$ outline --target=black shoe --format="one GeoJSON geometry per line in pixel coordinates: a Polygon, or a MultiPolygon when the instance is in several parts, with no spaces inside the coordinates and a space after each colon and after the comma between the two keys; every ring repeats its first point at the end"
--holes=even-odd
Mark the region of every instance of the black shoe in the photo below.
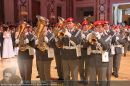
{"type": "Polygon", "coordinates": [[[118,78],[118,73],[117,75],[114,71],[112,74],[115,78],[118,78]]]}
{"type": "Polygon", "coordinates": [[[124,54],[124,57],[126,57],[126,54],[124,54]]]}
{"type": "Polygon", "coordinates": [[[57,69],[57,67],[54,68],[57,69]]]}
{"type": "Polygon", "coordinates": [[[58,78],[58,80],[65,80],[62,78],[58,78]]]}
{"type": "Polygon", "coordinates": [[[36,75],[36,78],[40,78],[39,74],[37,77],[36,75]]]}
{"type": "Polygon", "coordinates": [[[88,84],[88,81],[82,80],[84,81],[79,81],[79,83],[86,85],[88,84]]]}
{"type": "Polygon", "coordinates": [[[118,74],[115,74],[115,78],[118,78],[119,77],[118,74]]]}
{"type": "Polygon", "coordinates": [[[113,71],[112,75],[114,76],[115,74],[113,71]]]}

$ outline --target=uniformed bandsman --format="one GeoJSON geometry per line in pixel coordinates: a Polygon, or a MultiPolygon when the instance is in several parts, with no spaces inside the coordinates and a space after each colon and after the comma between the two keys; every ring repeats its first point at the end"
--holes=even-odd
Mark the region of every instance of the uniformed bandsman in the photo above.
{"type": "Polygon", "coordinates": [[[129,42],[128,47],[128,51],[130,51],[130,26],[128,26],[128,35],[129,33],[128,38],[128,44],[129,42]]]}
{"type": "Polygon", "coordinates": [[[81,56],[80,48],[76,46],[79,44],[80,44],[80,37],[81,39],[80,34],[81,30],[77,29],[75,29],[75,24],[73,22],[73,18],[69,18],[65,21],[67,21],[66,28],[62,28],[65,29],[64,36],[61,41],[62,41],[63,45],[62,54],[62,61],[63,71],[63,75],[65,83],[64,82],[65,86],[70,86],[70,80],[72,80],[72,83],[71,86],[78,86],[76,81],[78,80],[78,60],[77,58],[81,56]],[[72,79],[71,78],[72,76],[72,79]]]}
{"type": "Polygon", "coordinates": [[[18,64],[21,77],[23,82],[23,86],[29,84],[31,84],[31,80],[32,70],[32,64],[33,60],[34,50],[31,46],[30,43],[33,41],[30,39],[34,38],[28,33],[27,27],[26,29],[27,24],[26,22],[22,22],[19,26],[19,34],[16,39],[16,43],[17,43],[19,48],[18,57],[18,64]]]}
{"type": "Polygon", "coordinates": [[[60,40],[60,34],[59,34],[61,30],[62,30],[65,23],[65,19],[61,17],[58,17],[58,21],[59,20],[55,27],[54,26],[53,32],[55,35],[55,44],[54,51],[55,55],[56,67],[58,75],[58,80],[63,80],[63,69],[61,61],[62,57],[60,56],[62,56],[61,49],[62,51],[62,46],[61,48],[62,44],[61,46],[59,42],[60,40]]]}
{"type": "Polygon", "coordinates": [[[123,30],[120,30],[120,28],[118,25],[115,30],[116,35],[114,36],[112,40],[112,44],[114,48],[113,47],[114,51],[113,49],[114,52],[113,55],[114,53],[113,58],[113,71],[112,75],[116,77],[117,79],[118,77],[119,71],[121,59],[121,55],[124,53],[124,49],[123,44],[126,42],[123,35],[123,30]]]}
{"type": "Polygon", "coordinates": [[[50,79],[51,81],[50,71],[51,63],[53,59],[54,55],[54,51],[52,47],[52,44],[55,44],[51,42],[53,42],[53,37],[54,39],[53,35],[50,30],[49,31],[47,26],[48,24],[48,19],[44,18],[46,17],[39,16],[37,17],[38,19],[38,23],[37,28],[36,32],[37,31],[35,35],[36,35],[35,45],[36,53],[36,59],[38,72],[40,79],[42,85],[45,86],[43,85],[47,84],[47,86],[50,86],[50,79]]]}
{"type": "Polygon", "coordinates": [[[89,24],[87,20],[85,20],[82,22],[82,26],[81,39],[82,39],[81,42],[81,57],[79,61],[79,71],[81,82],[83,81],[84,85],[86,80],[87,82],[88,80],[88,71],[87,67],[88,69],[87,62],[87,52],[86,41],[86,37],[88,33],[89,35],[89,31],[90,27],[89,29],[89,24]]]}
{"type": "MultiPolygon", "coordinates": [[[[108,39],[106,39],[110,46],[111,46],[112,39],[114,36],[114,32],[111,28],[108,21],[103,21],[104,34],[107,36],[109,36],[108,39]]],[[[111,74],[112,74],[113,60],[113,55],[111,53],[111,48],[108,50],[109,54],[109,61],[107,69],[107,86],[110,86],[111,74]]]]}
{"type": "Polygon", "coordinates": [[[107,85],[106,81],[107,77],[106,76],[107,72],[107,68],[109,60],[108,54],[108,50],[110,47],[108,42],[107,41],[109,40],[105,40],[109,37],[108,36],[104,34],[104,31],[102,25],[102,21],[97,21],[95,22],[94,23],[95,27],[93,32],[87,35],[87,42],[88,40],[87,48],[88,62],[88,66],[89,82],[89,86],[96,86],[96,85],[98,81],[99,86],[105,86],[107,85]]]}
{"type": "Polygon", "coordinates": [[[129,33],[127,29],[128,29],[128,26],[126,26],[123,28],[124,34],[123,32],[125,42],[123,46],[124,46],[124,56],[128,55],[127,54],[129,43],[128,36],[129,38],[129,33]]]}

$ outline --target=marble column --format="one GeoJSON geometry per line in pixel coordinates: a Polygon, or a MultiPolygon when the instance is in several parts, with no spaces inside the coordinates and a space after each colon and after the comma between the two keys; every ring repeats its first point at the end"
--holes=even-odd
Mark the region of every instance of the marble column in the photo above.
{"type": "Polygon", "coordinates": [[[114,9],[115,7],[114,12],[114,24],[117,25],[118,21],[118,5],[114,5],[114,9]]]}
{"type": "Polygon", "coordinates": [[[118,23],[122,23],[122,9],[118,9],[118,23]]]}
{"type": "Polygon", "coordinates": [[[5,23],[12,24],[14,23],[14,0],[4,0],[4,17],[5,23]]]}

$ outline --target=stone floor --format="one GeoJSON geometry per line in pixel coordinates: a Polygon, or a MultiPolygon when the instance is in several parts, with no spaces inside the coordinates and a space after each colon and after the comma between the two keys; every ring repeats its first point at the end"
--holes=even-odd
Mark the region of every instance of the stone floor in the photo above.
{"type": "MultiPolygon", "coordinates": [[[[112,78],[113,81],[128,81],[129,80],[130,82],[130,52],[128,52],[126,57],[124,57],[122,56],[121,64],[119,74],[119,78],[118,79],[113,77],[112,78]]],[[[3,77],[2,78],[3,70],[8,67],[12,67],[16,68],[17,74],[18,76],[19,74],[19,72],[17,64],[17,57],[9,59],[1,59],[0,62],[0,81],[3,77]]],[[[51,77],[53,78],[57,78],[57,72],[55,68],[56,67],[55,62],[55,61],[54,59],[51,65],[51,77]]],[[[36,78],[37,74],[36,64],[35,60],[36,61],[34,57],[33,64],[33,69],[32,76],[32,80],[39,80],[39,78],[36,78]]],[[[119,85],[116,86],[127,86],[128,85],[124,85],[119,84],[119,85]]],[[[113,82],[113,86],[115,86],[114,84],[113,82]]],[[[130,86],[129,84],[128,86],[130,86]]]]}

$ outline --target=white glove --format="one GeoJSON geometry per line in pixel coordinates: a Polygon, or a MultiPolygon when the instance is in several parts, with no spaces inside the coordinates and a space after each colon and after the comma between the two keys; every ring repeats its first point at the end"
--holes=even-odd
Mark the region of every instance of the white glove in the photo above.
{"type": "Polygon", "coordinates": [[[25,35],[28,35],[30,33],[26,32],[25,35]]]}
{"type": "Polygon", "coordinates": [[[55,38],[56,43],[58,40],[58,38],[55,38]]]}
{"type": "Polygon", "coordinates": [[[47,37],[44,38],[46,43],[48,43],[48,41],[49,41],[47,37]]]}
{"type": "Polygon", "coordinates": [[[116,40],[119,40],[119,37],[116,37],[116,40]]]}
{"type": "Polygon", "coordinates": [[[17,45],[19,43],[19,39],[16,39],[15,42],[17,45]]]}
{"type": "Polygon", "coordinates": [[[35,40],[35,45],[39,44],[38,43],[38,39],[35,40]]]}
{"type": "Polygon", "coordinates": [[[81,37],[83,39],[85,39],[86,35],[85,37],[85,34],[82,34],[81,37]]]}
{"type": "Polygon", "coordinates": [[[96,36],[99,40],[101,37],[100,33],[98,32],[97,31],[96,36]]]}
{"type": "Polygon", "coordinates": [[[26,43],[29,43],[29,40],[27,39],[26,38],[24,42],[26,43]]]}
{"type": "Polygon", "coordinates": [[[71,32],[70,34],[67,30],[65,33],[66,37],[67,35],[70,39],[71,36],[71,32]]]}
{"type": "Polygon", "coordinates": [[[128,35],[128,41],[130,41],[130,37],[128,35]]]}

